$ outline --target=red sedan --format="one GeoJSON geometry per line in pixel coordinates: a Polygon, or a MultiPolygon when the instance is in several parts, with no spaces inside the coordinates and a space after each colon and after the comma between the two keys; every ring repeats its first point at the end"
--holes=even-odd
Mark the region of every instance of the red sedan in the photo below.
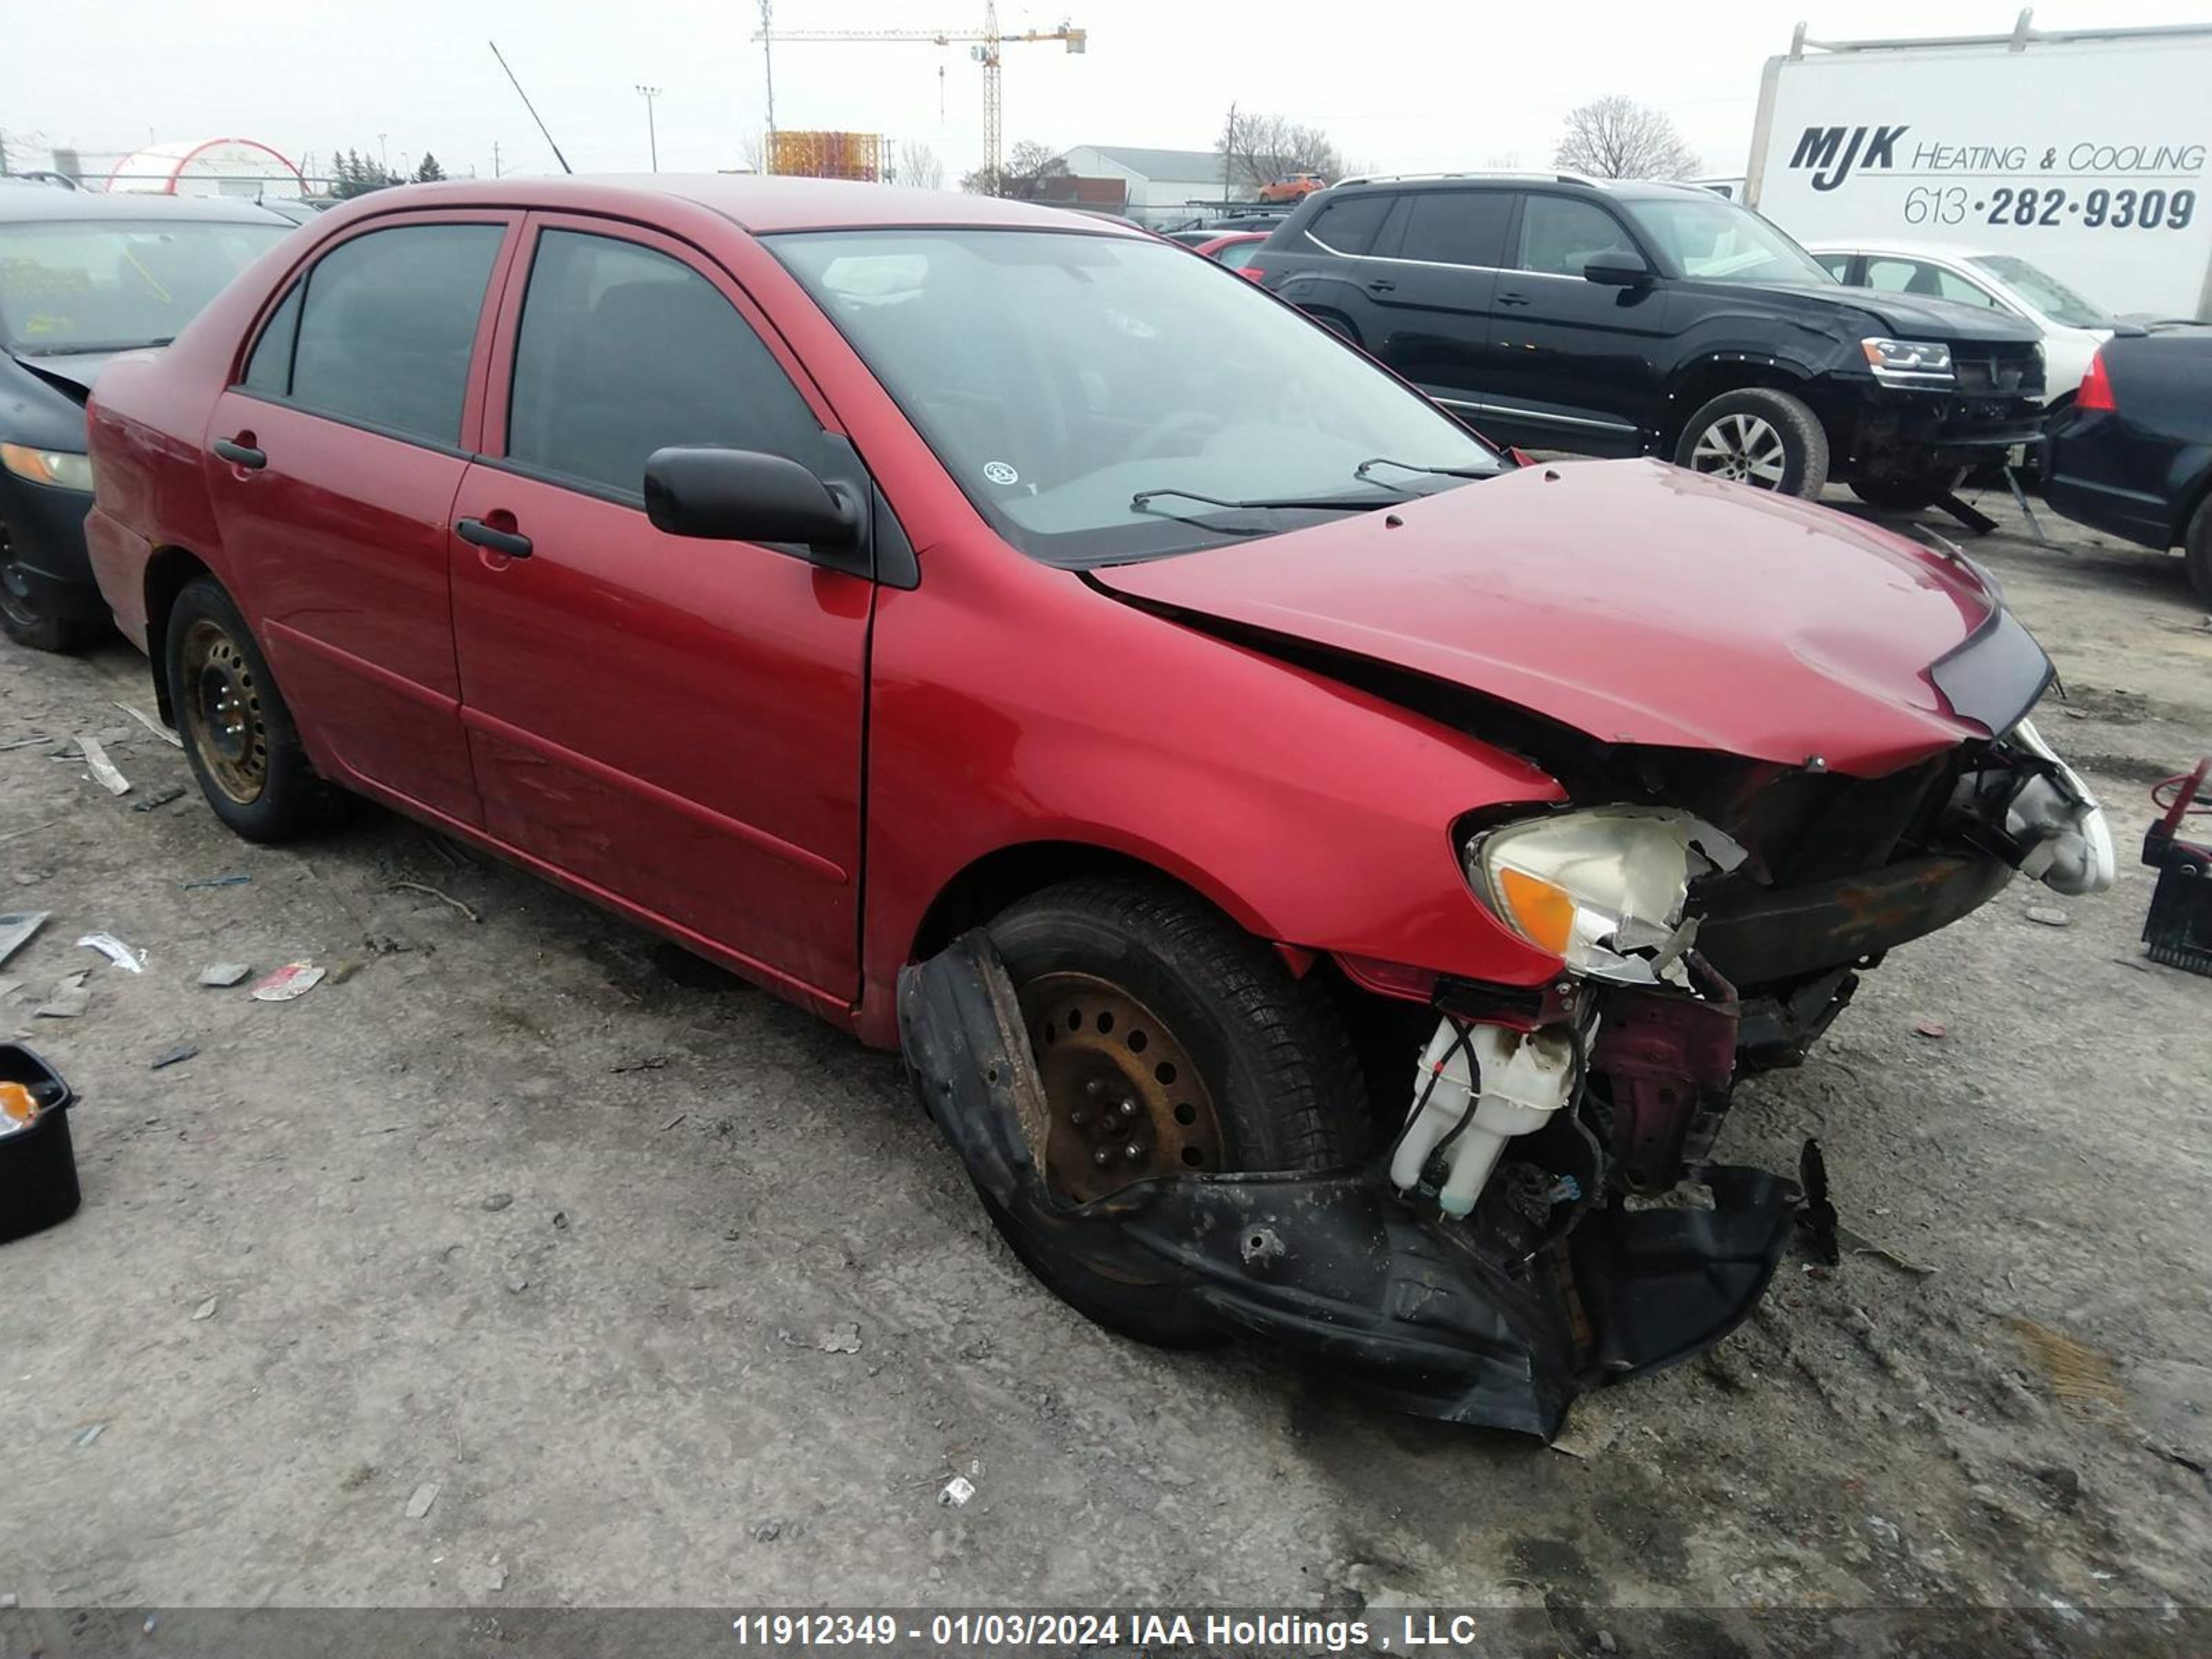
{"type": "Polygon", "coordinates": [[[1234,270],[1246,272],[1251,261],[1272,234],[1267,231],[1243,231],[1225,233],[1194,245],[1194,251],[1234,270]]]}
{"type": "Polygon", "coordinates": [[[323,216],[250,268],[161,355],[115,362],[91,405],[97,575],[218,816],[259,841],[307,831],[337,791],[367,795],[523,865],[909,1059],[918,1087],[1012,1244],[1053,1288],[1114,1327],[1160,1342],[1269,1336],[1440,1416],[1548,1432],[1577,1389],[1681,1358],[1730,1329],[1759,1297],[1802,1202],[1792,1182],[1708,1160],[1735,1079],[1802,1056],[1881,954],[1984,902],[2021,866],[2068,892],[2111,878],[2102,813],[2026,720],[2051,665],[1968,562],[1820,510],[1645,461],[1521,468],[1291,307],[1137,230],[1024,204],[805,180],[489,180],[380,192],[323,216]]]}

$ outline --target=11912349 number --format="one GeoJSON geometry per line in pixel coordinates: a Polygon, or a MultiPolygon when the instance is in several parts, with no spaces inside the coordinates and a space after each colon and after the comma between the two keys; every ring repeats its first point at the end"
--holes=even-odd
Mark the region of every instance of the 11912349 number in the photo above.
{"type": "Polygon", "coordinates": [[[1906,191],[1903,212],[1907,224],[1958,225],[1972,216],[1994,226],[2056,227],[2076,222],[2086,228],[2184,229],[2192,222],[2198,198],[2196,190],[2097,186],[2076,196],[2064,187],[2023,185],[1993,188],[1984,196],[1962,186],[1921,186],[1906,191]]]}

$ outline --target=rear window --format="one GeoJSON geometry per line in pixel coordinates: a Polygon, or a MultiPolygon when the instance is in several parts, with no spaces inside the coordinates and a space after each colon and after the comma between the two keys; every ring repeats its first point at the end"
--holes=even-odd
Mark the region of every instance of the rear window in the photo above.
{"type": "Polygon", "coordinates": [[[1368,252],[1396,198],[1389,193],[1378,192],[1346,198],[1326,205],[1307,228],[1307,234],[1335,252],[1356,256],[1368,252]]]}

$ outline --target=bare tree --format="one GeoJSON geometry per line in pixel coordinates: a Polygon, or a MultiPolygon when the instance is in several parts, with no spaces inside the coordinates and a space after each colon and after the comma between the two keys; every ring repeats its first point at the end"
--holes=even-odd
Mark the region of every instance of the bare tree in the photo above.
{"type": "Polygon", "coordinates": [[[1004,159],[994,191],[987,169],[980,167],[961,178],[960,189],[969,193],[992,194],[1015,199],[1034,199],[1040,192],[1040,183],[1046,179],[1068,176],[1070,170],[1063,156],[1043,143],[1031,140],[1021,140],[1013,144],[1004,159]]]}
{"type": "Polygon", "coordinates": [[[756,130],[746,133],[740,141],[740,153],[746,169],[757,174],[768,173],[767,160],[768,148],[766,132],[756,130]]]}
{"type": "Polygon", "coordinates": [[[927,190],[939,190],[944,187],[945,174],[944,164],[933,148],[925,143],[909,140],[900,145],[897,161],[898,180],[902,185],[927,190]]]}
{"type": "Polygon", "coordinates": [[[1616,179],[1681,179],[1699,171],[1701,159],[1684,143],[1670,119],[1662,112],[1620,94],[1611,94],[1577,108],[1568,116],[1565,131],[1553,157],[1555,166],[1596,177],[1616,179]]]}
{"type": "Polygon", "coordinates": [[[1215,147],[1224,161],[1224,182],[1230,194],[1253,191],[1298,173],[1314,173],[1333,181],[1346,172],[1340,153],[1322,131],[1275,114],[1243,112],[1232,109],[1215,147]]]}

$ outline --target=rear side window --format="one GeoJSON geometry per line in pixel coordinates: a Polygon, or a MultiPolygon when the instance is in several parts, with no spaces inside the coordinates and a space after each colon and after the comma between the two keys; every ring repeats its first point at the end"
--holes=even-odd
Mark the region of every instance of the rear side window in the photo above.
{"type": "Polygon", "coordinates": [[[645,460],[665,446],[714,446],[768,452],[804,460],[818,455],[821,428],[802,397],[745,319],[708,281],[681,261],[635,243],[585,233],[550,230],[541,235],[526,291],[514,367],[507,440],[508,459],[536,470],[635,498],[641,495],[645,460]]]}
{"type": "Polygon", "coordinates": [[[1589,260],[1609,251],[1634,252],[1634,245],[1623,227],[1607,211],[1589,203],[1565,197],[1533,194],[1525,198],[1517,265],[1527,271],[1580,277],[1589,260]]]}
{"type": "Polygon", "coordinates": [[[1402,258],[1492,268],[1502,264],[1510,196],[1504,191],[1431,191],[1412,192],[1397,256],[1402,258]]]}
{"type": "MultiPolygon", "coordinates": [[[[400,227],[371,233],[345,242],[323,258],[310,273],[298,322],[289,392],[292,401],[316,412],[447,446],[457,445],[471,352],[490,271],[505,232],[497,225],[433,224],[400,227]]],[[[248,380],[260,368],[258,348],[248,380]]]]}
{"type": "Polygon", "coordinates": [[[1335,252],[1353,255],[1367,253],[1396,198],[1388,192],[1374,192],[1332,203],[1324,207],[1308,228],[1307,234],[1335,252]]]}
{"type": "Polygon", "coordinates": [[[270,318],[253,350],[241,384],[246,390],[273,397],[283,397],[289,393],[295,345],[305,283],[295,284],[270,318]]]}
{"type": "Polygon", "coordinates": [[[1919,260],[1874,257],[1869,258],[1865,286],[1878,290],[1900,293],[1993,309],[2003,309],[2000,303],[1976,284],[1941,267],[1919,260]]]}

